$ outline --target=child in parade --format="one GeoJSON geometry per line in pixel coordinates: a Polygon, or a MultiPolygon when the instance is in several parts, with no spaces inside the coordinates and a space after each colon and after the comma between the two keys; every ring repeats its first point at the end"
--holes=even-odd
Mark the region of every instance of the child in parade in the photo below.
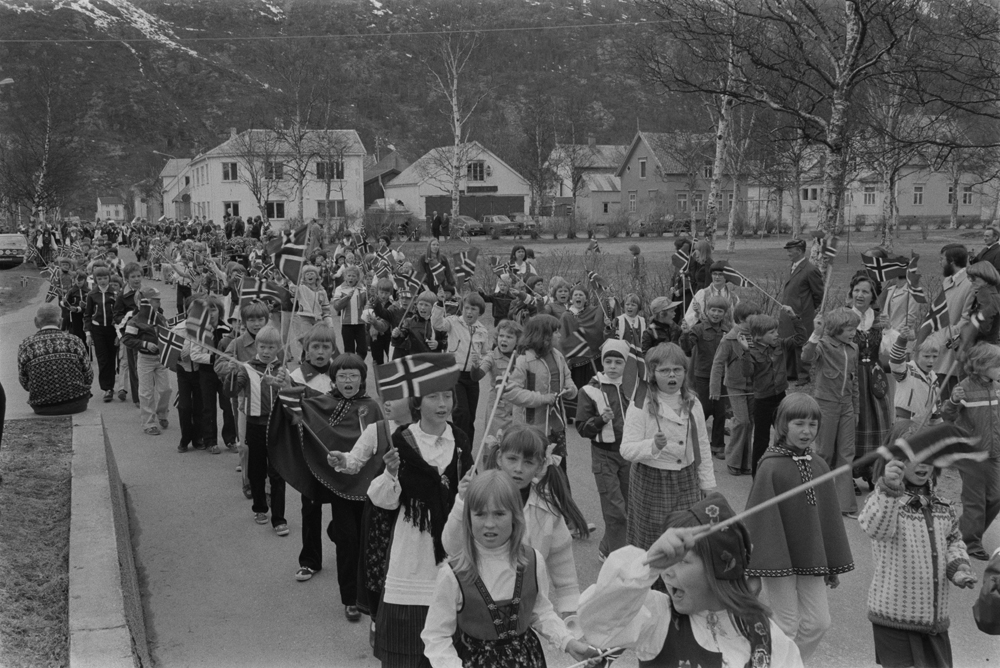
{"type": "Polygon", "coordinates": [[[514,406],[513,413],[514,422],[535,426],[543,430],[549,442],[555,444],[554,453],[562,458],[560,466],[566,472],[566,416],[563,398],[575,398],[577,391],[565,358],[559,349],[560,323],[552,316],[541,314],[533,317],[527,321],[517,347],[518,354],[509,378],[504,397],[514,406]]]}
{"type": "Polygon", "coordinates": [[[543,312],[560,319],[568,308],[572,285],[561,276],[554,276],[549,280],[548,293],[548,297],[543,307],[543,312]]]}
{"type": "Polygon", "coordinates": [[[485,301],[476,293],[469,293],[461,304],[461,315],[446,315],[443,306],[434,305],[432,312],[432,325],[434,329],[447,335],[447,345],[444,351],[453,355],[460,366],[460,373],[455,389],[455,409],[452,419],[455,425],[467,434],[470,441],[474,440],[476,414],[479,401],[480,383],[473,378],[472,371],[478,368],[487,346],[489,335],[486,327],[478,321],[485,311],[485,301]]]}
{"type": "Polygon", "coordinates": [[[64,328],[86,342],[85,321],[85,310],[87,297],[89,292],[87,285],[87,275],[85,271],[76,271],[75,276],[75,284],[65,295],[62,306],[67,315],[64,319],[64,328]]]}
{"type": "Polygon", "coordinates": [[[642,666],[698,666],[702,668],[741,667],[802,668],[802,661],[797,647],[771,618],[768,608],[759,600],[749,580],[748,563],[751,552],[751,537],[740,523],[698,540],[702,527],[731,518],[734,514],[724,496],[714,492],[688,509],[669,514],[665,532],[654,541],[648,552],[629,545],[611,554],[601,569],[597,582],[582,594],[579,619],[588,641],[600,647],[622,647],[634,650],[642,666]],[[666,585],[666,593],[650,589],[660,578],[666,585]]]}
{"type": "Polygon", "coordinates": [[[284,537],[290,533],[284,516],[285,504],[285,482],[274,468],[268,456],[267,443],[267,423],[279,390],[288,383],[288,374],[281,361],[281,335],[273,325],[266,325],[255,336],[256,355],[246,366],[238,366],[234,372],[236,388],[241,398],[242,410],[246,416],[246,444],[248,451],[248,475],[253,503],[252,508],[255,522],[262,525],[268,523],[268,500],[265,494],[265,479],[270,481],[271,524],[275,534],[284,537]]]}
{"type": "Polygon", "coordinates": [[[962,480],[960,529],[970,557],[984,561],[990,558],[982,543],[984,534],[1000,511],[1000,400],[996,389],[1000,379],[1000,347],[986,343],[978,343],[969,350],[965,363],[966,377],[954,389],[941,410],[944,420],[954,423],[968,433],[979,437],[977,448],[990,454],[983,463],[964,459],[956,463],[962,480]]]}
{"type": "Polygon", "coordinates": [[[617,339],[609,339],[602,346],[601,353],[603,372],[598,373],[580,392],[575,424],[579,434],[591,442],[592,467],[600,499],[605,529],[599,548],[599,558],[602,562],[608,555],[626,544],[627,510],[631,464],[620,452],[624,423],[624,413],[631,400],[622,391],[622,378],[630,348],[629,342],[617,339]]]}
{"type": "MultiPolygon", "coordinates": [[[[499,471],[486,471],[472,479],[465,491],[467,501],[459,515],[461,539],[451,559],[439,569],[434,594],[421,635],[425,648],[425,655],[433,668],[459,668],[463,666],[518,666],[540,668],[547,665],[537,633],[579,661],[596,655],[597,651],[575,638],[548,600],[548,578],[542,555],[527,542],[528,521],[522,508],[522,498],[509,476],[499,471]]],[[[448,523],[455,521],[457,502],[448,523]]]]}
{"type": "MultiPolygon", "coordinates": [[[[389,348],[391,340],[391,331],[398,323],[401,313],[397,304],[393,302],[392,297],[394,286],[391,278],[384,277],[378,279],[376,285],[376,298],[370,302],[366,320],[369,330],[373,360],[376,365],[382,364],[389,361],[389,348]]],[[[361,319],[365,320],[365,314],[361,319]]]]}
{"type": "MultiPolygon", "coordinates": [[[[384,455],[385,469],[371,484],[367,493],[374,506],[395,513],[381,600],[377,608],[374,637],[374,654],[386,667],[415,668],[428,665],[420,633],[424,628],[429,608],[434,599],[438,569],[447,556],[442,541],[442,533],[462,478],[473,468],[471,444],[466,435],[448,422],[455,401],[450,390],[411,399],[413,410],[419,412],[419,421],[399,428],[392,435],[391,449],[384,455]]],[[[358,456],[352,451],[344,463],[337,458],[335,469],[348,464],[347,472],[352,472],[367,462],[374,450],[369,448],[358,456]]]]}
{"type": "MultiPolygon", "coordinates": [[[[299,285],[289,284],[289,290],[294,294],[297,311],[293,315],[291,323],[289,350],[290,360],[297,362],[301,359],[303,349],[299,340],[316,324],[321,322],[333,327],[328,295],[320,283],[320,273],[318,268],[312,265],[306,264],[301,269],[301,279],[299,285]]],[[[363,290],[359,292],[363,295],[363,290]]]]}
{"type": "MultiPolygon", "coordinates": [[[[117,296],[114,309],[114,317],[116,325],[121,331],[125,324],[138,309],[137,300],[138,293],[142,286],[143,269],[138,263],[132,262],[125,265],[123,274],[126,284],[124,288],[117,296]]],[[[127,371],[128,385],[132,395],[133,402],[138,404],[138,381],[136,373],[136,351],[125,346],[120,346],[125,352],[125,367],[127,371]]],[[[119,393],[119,399],[125,401],[124,387],[119,393]]]]}
{"type": "MultiPolygon", "coordinates": [[[[541,432],[536,428],[515,423],[505,431],[498,441],[493,437],[488,438],[481,468],[501,470],[512,479],[519,493],[525,521],[524,545],[538,552],[544,562],[553,589],[545,590],[557,612],[564,617],[576,612],[580,594],[572,545],[572,537],[568,525],[581,526],[584,522],[582,514],[570,495],[565,475],[559,467],[550,462],[546,452],[549,446],[541,432]]],[[[446,550],[452,557],[461,553],[468,536],[463,525],[465,480],[448,519],[442,538],[446,550]]]]}
{"type": "Polygon", "coordinates": [[[756,306],[747,302],[740,302],[733,310],[734,327],[722,338],[714,358],[710,378],[710,396],[714,399],[721,398],[723,385],[733,414],[730,429],[730,438],[725,450],[725,459],[728,472],[734,476],[751,474],[751,464],[754,408],[752,379],[745,376],[743,358],[747,353],[748,333],[746,319],[760,311],[756,306]]]}
{"type": "Polygon", "coordinates": [[[644,355],[654,347],[662,343],[678,343],[682,329],[674,322],[674,309],[682,303],[675,302],[666,297],[656,297],[650,304],[651,319],[641,338],[641,350],[644,355]]]}
{"type": "Polygon", "coordinates": [[[941,352],[933,339],[926,339],[918,345],[914,345],[912,330],[905,326],[900,332],[890,351],[890,368],[896,383],[896,388],[894,400],[896,420],[911,420],[918,424],[933,424],[940,421],[941,398],[937,374],[932,370],[941,352]],[[907,361],[907,350],[912,350],[912,359],[907,361]]]}
{"type": "Polygon", "coordinates": [[[692,326],[686,318],[681,320],[681,330],[680,345],[684,353],[691,356],[692,383],[707,419],[712,416],[713,422],[710,443],[713,456],[717,459],[725,459],[725,436],[726,402],[725,396],[713,399],[710,390],[711,371],[716,352],[728,328],[725,322],[730,305],[729,301],[721,296],[713,295],[704,301],[700,319],[692,326]]]}
{"type": "Polygon", "coordinates": [[[641,349],[643,335],[647,327],[646,320],[640,313],[642,306],[641,298],[636,294],[630,293],[623,300],[624,312],[616,318],[615,327],[616,338],[624,341],[636,349],[641,349]]]}
{"type": "Polygon", "coordinates": [[[486,303],[492,304],[492,315],[494,325],[505,319],[508,319],[511,305],[516,296],[511,292],[511,285],[512,277],[509,275],[502,275],[497,282],[495,293],[487,294],[481,291],[479,293],[486,303]]]}
{"type": "MultiPolygon", "coordinates": [[[[186,322],[180,322],[173,327],[171,331],[185,337],[178,361],[175,367],[169,370],[176,372],[177,386],[177,400],[178,420],[180,431],[180,442],[176,450],[181,453],[187,452],[191,445],[197,450],[204,450],[206,446],[201,434],[201,412],[202,400],[200,390],[200,364],[191,360],[192,342],[186,335],[186,322]]],[[[207,308],[207,302],[193,297],[187,297],[184,304],[185,311],[197,303],[198,307],[207,308]]],[[[209,323],[214,329],[214,323],[209,323]]]]}
{"type": "MultiPolygon", "coordinates": [[[[820,315],[815,318],[813,332],[802,351],[801,360],[816,369],[815,384],[812,395],[819,404],[822,417],[815,450],[832,470],[855,460],[855,431],[858,397],[858,350],[854,340],[860,318],[852,309],[839,308],[831,311],[825,316],[820,315]]],[[[857,499],[849,476],[840,476],[835,481],[841,513],[851,518],[857,518],[857,499]]]]}
{"type": "Polygon", "coordinates": [[[754,402],[754,430],[751,465],[752,474],[756,475],[757,463],[769,445],[771,428],[774,422],[778,407],[784,398],[788,384],[786,372],[786,350],[794,350],[791,336],[783,340],[779,338],[777,318],[764,314],[756,314],[746,320],[750,341],[747,345],[747,353],[743,358],[745,377],[753,380],[754,402]]]}
{"type": "Polygon", "coordinates": [[[144,432],[148,435],[158,435],[169,426],[167,415],[170,407],[171,391],[167,369],[160,363],[158,329],[166,326],[166,321],[160,310],[160,293],[155,287],[147,286],[139,291],[139,308],[126,325],[123,333],[122,344],[137,351],[137,371],[139,390],[140,413],[144,432]]]}
{"type": "Polygon", "coordinates": [[[103,399],[106,404],[113,398],[117,349],[116,345],[117,333],[114,327],[114,306],[116,295],[110,285],[110,275],[108,269],[102,266],[95,269],[93,273],[96,286],[87,296],[85,310],[84,323],[87,347],[93,346],[99,369],[98,375],[100,388],[104,393],[103,399]]]}
{"type": "Polygon", "coordinates": [[[490,425],[489,431],[485,436],[494,436],[512,422],[513,406],[506,398],[502,397],[497,405],[497,394],[499,385],[510,362],[519,338],[523,331],[521,325],[509,320],[502,320],[496,325],[495,334],[495,347],[483,356],[478,367],[472,371],[472,379],[478,383],[485,376],[489,377],[490,394],[487,405],[490,411],[496,405],[496,412],[490,425]]]}
{"type": "MultiPolygon", "coordinates": [[[[927,464],[895,459],[886,463],[880,458],[873,467],[874,493],[870,495],[859,518],[860,525],[871,539],[874,559],[874,573],[868,596],[868,617],[873,627],[876,663],[885,667],[922,666],[937,668],[950,668],[953,664],[948,629],[948,579],[958,587],[971,588],[976,584],[958,527],[958,516],[951,503],[935,494],[935,486],[940,471],[927,464]]],[[[918,432],[917,423],[901,419],[891,428],[888,444],[918,432]]]]}
{"type": "MultiPolygon", "coordinates": [[[[202,441],[206,450],[211,454],[221,454],[222,450],[218,443],[218,412],[221,408],[223,419],[221,434],[226,450],[234,453],[238,452],[238,432],[232,402],[224,393],[221,381],[214,368],[218,356],[207,347],[194,344],[191,348],[191,362],[198,366],[199,402],[195,407],[195,418],[199,423],[202,441]]],[[[203,297],[210,311],[210,325],[206,335],[206,342],[216,349],[222,350],[222,341],[232,334],[232,329],[224,320],[225,305],[216,293],[203,297]]]]}
{"type": "Polygon", "coordinates": [[[437,352],[443,352],[445,348],[447,337],[446,333],[435,330],[431,321],[432,310],[437,301],[437,296],[429,290],[425,290],[416,299],[414,308],[417,312],[410,316],[392,331],[392,344],[399,355],[409,355],[418,353],[437,352]]]}
{"type": "MultiPolygon", "coordinates": [[[[748,517],[745,522],[755,548],[746,573],[750,576],[761,578],[763,597],[770,606],[776,623],[798,646],[804,662],[809,660],[831,624],[826,587],[835,588],[839,585],[839,575],[853,570],[854,566],[834,483],[830,481],[748,517]]],[[[762,456],[747,502],[748,509],[830,471],[826,462],[811,449],[818,432],[822,413],[816,400],[806,394],[796,393],[785,398],[778,408],[775,442],[762,456]]]]}
{"type": "Polygon", "coordinates": [[[630,474],[628,506],[627,543],[647,550],[659,536],[665,519],[672,512],[689,508],[702,497],[702,493],[714,490],[716,485],[704,415],[700,404],[687,379],[688,359],[677,344],[667,343],[654,347],[645,355],[647,388],[644,399],[640,397],[626,409],[621,448],[622,457],[633,463],[630,474]]]}

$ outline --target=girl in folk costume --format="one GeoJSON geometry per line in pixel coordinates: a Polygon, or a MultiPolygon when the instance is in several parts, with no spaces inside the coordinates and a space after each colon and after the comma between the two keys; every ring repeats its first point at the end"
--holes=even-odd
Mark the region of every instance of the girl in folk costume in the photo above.
{"type": "Polygon", "coordinates": [[[688,509],[669,514],[665,531],[647,551],[629,545],[612,553],[603,565],[596,584],[586,590],[581,599],[579,619],[588,641],[602,647],[623,647],[635,650],[641,668],[689,666],[704,668],[802,668],[799,650],[772,619],[766,606],[759,601],[748,581],[747,566],[751,551],[751,539],[742,523],[696,540],[704,526],[728,519],[734,514],[725,497],[715,492],[688,509]],[[666,585],[667,593],[651,590],[651,586],[661,578],[666,585]]]}
{"type": "Polygon", "coordinates": [[[335,289],[332,300],[334,308],[341,318],[341,332],[344,345],[344,351],[358,354],[363,359],[367,357],[368,345],[366,325],[361,318],[367,307],[367,292],[363,284],[361,271],[357,266],[349,265],[343,270],[344,282],[335,289]]]}
{"type": "Polygon", "coordinates": [[[642,338],[647,326],[645,318],[641,315],[642,303],[638,294],[630,293],[623,300],[624,312],[616,318],[615,327],[615,335],[617,339],[625,341],[637,350],[641,348],[642,338]]]}
{"type": "MultiPolygon", "coordinates": [[[[567,358],[571,370],[572,380],[577,389],[584,387],[598,371],[600,346],[612,324],[604,314],[596,297],[592,299],[587,289],[577,284],[571,292],[569,309],[561,317],[561,335],[562,349],[567,358]],[[581,349],[578,333],[584,337],[587,345],[581,349]]],[[[570,416],[576,416],[575,392],[566,402],[566,410],[570,416]]]]}
{"type": "Polygon", "coordinates": [[[399,427],[392,436],[391,448],[384,457],[386,468],[371,484],[367,494],[375,506],[395,513],[382,594],[375,619],[374,652],[384,668],[416,668],[430,665],[424,654],[424,644],[420,636],[435,592],[437,571],[447,556],[440,537],[457,493],[459,482],[472,468],[471,444],[465,434],[447,422],[455,402],[449,389],[412,399],[413,409],[419,411],[419,421],[411,425],[399,427]]]}
{"type": "Polygon", "coordinates": [[[451,560],[439,570],[434,595],[421,636],[425,646],[425,654],[434,668],[518,666],[528,668],[540,668],[547,665],[537,633],[579,661],[596,656],[597,650],[576,639],[553,608],[547,596],[548,578],[541,554],[525,544],[526,522],[519,493],[509,476],[499,471],[487,471],[472,479],[467,488],[467,503],[461,515],[463,537],[451,560]]]}
{"type": "Polygon", "coordinates": [[[620,455],[632,462],[629,485],[627,543],[647,550],[659,536],[665,519],[670,513],[689,508],[702,498],[702,492],[714,491],[716,484],[709,442],[702,408],[687,379],[688,359],[677,344],[668,343],[656,346],[645,355],[647,388],[644,398],[637,395],[635,403],[628,406],[625,416],[620,455]]]}
{"type": "Polygon", "coordinates": [[[537,272],[532,264],[528,261],[526,248],[519,244],[512,248],[509,261],[514,267],[513,272],[516,278],[526,281],[528,275],[537,274],[537,272]]]}
{"type": "Polygon", "coordinates": [[[739,302],[739,298],[731,286],[726,281],[724,271],[727,265],[722,260],[711,264],[710,273],[711,280],[709,284],[696,292],[684,315],[685,319],[689,326],[693,326],[700,321],[704,321],[708,302],[713,297],[720,297],[726,300],[730,307],[727,311],[726,325],[731,327],[733,309],[739,302]]]}
{"type": "Polygon", "coordinates": [[[549,280],[548,298],[543,308],[544,312],[561,320],[563,314],[568,310],[570,296],[572,288],[571,284],[562,277],[558,276],[554,276],[549,280]]]}
{"type": "MultiPolygon", "coordinates": [[[[804,661],[808,661],[831,624],[825,587],[835,588],[839,583],[838,575],[853,570],[854,566],[834,483],[829,481],[779,504],[761,511],[747,518],[745,522],[755,547],[747,572],[749,576],[762,578],[763,596],[770,606],[777,624],[798,646],[804,661]]],[[[811,449],[819,428],[821,413],[818,403],[808,395],[796,393],[788,396],[779,405],[775,427],[775,441],[761,457],[747,503],[749,509],[830,471],[825,461],[811,449]]]]}
{"type": "Polygon", "coordinates": [[[528,319],[518,346],[518,355],[515,360],[504,396],[514,406],[513,417],[515,422],[531,425],[541,428],[551,444],[555,444],[554,453],[563,458],[560,465],[566,472],[566,408],[563,401],[567,398],[575,398],[577,391],[565,358],[559,350],[559,323],[554,317],[542,314],[528,319]]]}
{"type": "MultiPolygon", "coordinates": [[[[959,529],[957,513],[949,502],[935,494],[935,484],[940,471],[930,465],[896,459],[886,463],[880,459],[874,466],[875,491],[868,499],[859,519],[860,525],[872,540],[875,570],[868,597],[868,616],[873,626],[876,662],[886,668],[916,666],[931,668],[949,668],[953,665],[948,629],[948,579],[958,587],[971,588],[976,583],[959,529]]],[[[920,438],[916,423],[902,419],[893,425],[888,443],[901,439],[911,442],[920,438]]],[[[953,427],[943,427],[944,431],[957,432],[953,427]]],[[[936,429],[924,438],[935,438],[936,429]]]]}
{"type": "Polygon", "coordinates": [[[307,264],[301,268],[300,283],[297,285],[290,283],[289,290],[295,297],[296,310],[292,318],[289,344],[291,360],[300,361],[303,351],[301,340],[312,328],[315,324],[322,323],[332,327],[333,323],[328,295],[320,282],[320,272],[316,266],[307,264]]]}
{"type": "MultiPolygon", "coordinates": [[[[525,520],[524,545],[537,551],[544,563],[552,586],[550,599],[557,612],[564,616],[576,612],[580,594],[572,546],[572,537],[567,525],[581,526],[585,524],[582,514],[570,495],[565,475],[554,463],[554,457],[545,455],[548,447],[544,437],[537,428],[514,423],[502,436],[499,443],[491,437],[482,465],[487,469],[499,469],[510,477],[518,490],[525,520]]],[[[461,553],[468,539],[468,533],[463,521],[466,507],[464,489],[460,484],[459,494],[448,520],[442,538],[447,552],[453,556],[461,553]]]]}

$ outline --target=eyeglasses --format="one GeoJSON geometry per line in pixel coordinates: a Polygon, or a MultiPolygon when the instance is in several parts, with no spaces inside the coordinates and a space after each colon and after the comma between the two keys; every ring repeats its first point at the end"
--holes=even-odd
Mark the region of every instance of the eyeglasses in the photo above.
{"type": "Polygon", "coordinates": [[[361,380],[361,373],[338,373],[334,376],[336,381],[347,382],[357,382],[361,380]]]}
{"type": "Polygon", "coordinates": [[[684,368],[664,367],[658,367],[655,369],[655,373],[664,375],[669,376],[673,376],[678,377],[684,373],[684,368]]]}

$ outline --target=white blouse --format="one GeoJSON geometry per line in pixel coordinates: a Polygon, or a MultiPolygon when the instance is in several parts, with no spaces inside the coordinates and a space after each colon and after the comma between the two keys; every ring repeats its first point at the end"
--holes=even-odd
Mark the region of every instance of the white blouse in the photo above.
{"type": "MultiPolygon", "coordinates": [[[[457,629],[457,612],[464,604],[460,585],[450,565],[441,566],[437,577],[434,595],[421,636],[425,646],[424,653],[434,668],[462,668],[463,664],[454,647],[453,638],[457,629]]],[[[531,616],[531,627],[550,643],[564,651],[573,636],[562,619],[556,614],[546,594],[549,588],[548,576],[541,556],[536,550],[535,555],[538,590],[531,616]]],[[[479,575],[494,601],[510,599],[513,595],[516,578],[516,571],[509,561],[509,547],[506,543],[498,548],[487,548],[477,544],[479,552],[479,575]]]]}

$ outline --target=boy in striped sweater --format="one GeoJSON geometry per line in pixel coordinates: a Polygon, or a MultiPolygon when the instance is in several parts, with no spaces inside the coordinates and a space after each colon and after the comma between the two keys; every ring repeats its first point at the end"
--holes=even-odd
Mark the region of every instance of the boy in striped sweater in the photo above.
{"type": "Polygon", "coordinates": [[[289,376],[280,359],[281,337],[279,331],[270,324],[259,331],[256,337],[256,355],[247,365],[236,367],[235,382],[241,396],[247,418],[246,431],[246,445],[248,449],[248,473],[253,503],[252,509],[256,523],[265,525],[268,521],[268,505],[265,489],[265,478],[270,480],[271,522],[274,532],[279,536],[288,536],[289,530],[284,516],[285,504],[285,482],[273,467],[268,457],[267,446],[267,423],[280,388],[289,384],[289,376]]]}
{"type": "Polygon", "coordinates": [[[361,276],[359,267],[348,265],[343,270],[344,282],[336,288],[333,297],[333,304],[337,313],[341,315],[341,329],[345,353],[355,353],[364,359],[367,355],[368,349],[366,326],[362,319],[362,314],[366,310],[367,300],[367,295],[364,288],[360,284],[361,276]]]}

